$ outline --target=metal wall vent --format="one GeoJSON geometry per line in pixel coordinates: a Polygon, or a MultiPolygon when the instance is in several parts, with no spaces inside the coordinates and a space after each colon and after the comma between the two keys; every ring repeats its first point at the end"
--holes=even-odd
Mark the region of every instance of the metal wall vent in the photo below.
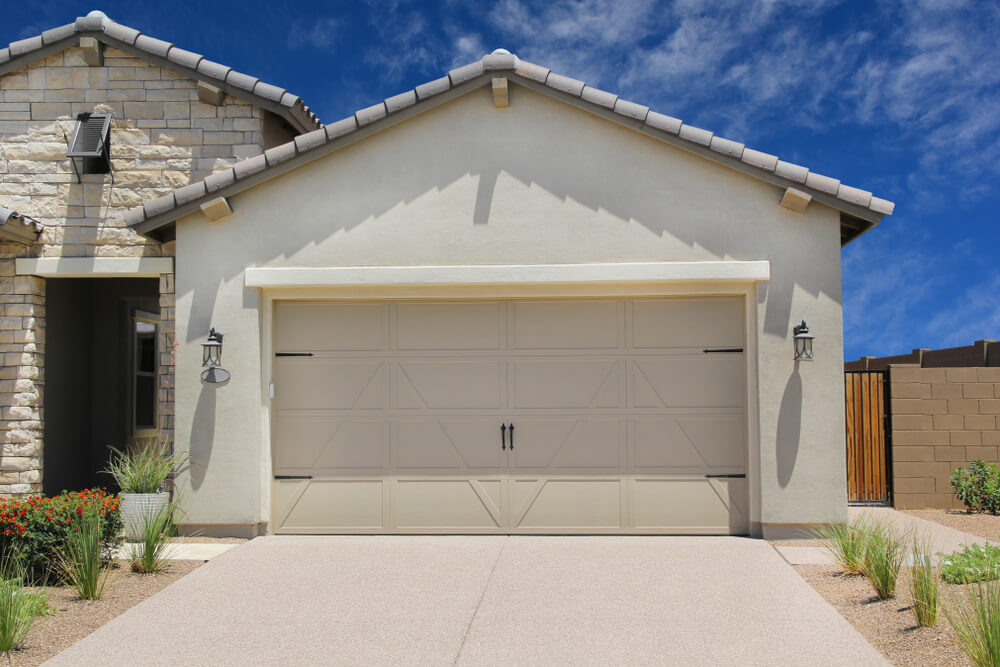
{"type": "Polygon", "coordinates": [[[79,113],[66,155],[71,158],[79,181],[81,174],[106,174],[111,172],[110,147],[110,136],[111,114],[105,113],[88,113],[79,113]],[[78,168],[76,159],[81,159],[82,167],[78,168]]]}

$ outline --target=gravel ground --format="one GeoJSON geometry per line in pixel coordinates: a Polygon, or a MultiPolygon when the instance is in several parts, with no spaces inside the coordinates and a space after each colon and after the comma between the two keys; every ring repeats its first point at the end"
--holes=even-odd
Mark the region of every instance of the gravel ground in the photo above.
{"type": "Polygon", "coordinates": [[[994,541],[1000,541],[1000,516],[988,514],[968,514],[961,510],[926,509],[924,510],[904,510],[905,513],[927,520],[933,521],[951,528],[965,532],[994,541]]]}
{"type": "MultiPolygon", "coordinates": [[[[900,578],[896,598],[885,601],[879,601],[867,580],[859,575],[845,575],[837,566],[795,566],[796,571],[876,648],[894,665],[919,666],[972,665],[955,642],[955,634],[943,613],[939,613],[937,626],[929,628],[918,628],[908,605],[908,568],[903,568],[900,578]]],[[[942,583],[942,598],[960,594],[960,587],[942,583]]]]}
{"type": "Polygon", "coordinates": [[[72,589],[64,587],[53,587],[48,589],[51,613],[36,620],[24,641],[21,649],[11,652],[9,662],[0,655],[0,661],[16,667],[39,665],[127,610],[200,566],[202,562],[192,561],[171,561],[168,570],[157,574],[143,575],[132,573],[124,561],[120,561],[121,567],[112,572],[105,593],[100,601],[80,601],[72,589]]]}

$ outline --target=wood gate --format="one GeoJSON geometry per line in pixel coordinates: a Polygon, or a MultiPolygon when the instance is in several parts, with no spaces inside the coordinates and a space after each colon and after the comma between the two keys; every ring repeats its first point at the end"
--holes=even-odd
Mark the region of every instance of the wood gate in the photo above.
{"type": "Polygon", "coordinates": [[[890,500],[889,482],[891,475],[887,434],[891,432],[889,428],[889,414],[888,385],[886,381],[886,371],[881,370],[845,371],[847,467],[848,497],[849,502],[859,504],[888,504],[890,500]]]}

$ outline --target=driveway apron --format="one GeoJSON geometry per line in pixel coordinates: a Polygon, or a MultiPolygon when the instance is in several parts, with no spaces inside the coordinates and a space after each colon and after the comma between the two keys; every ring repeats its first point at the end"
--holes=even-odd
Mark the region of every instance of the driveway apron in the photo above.
{"type": "Polygon", "coordinates": [[[258,538],[215,559],[97,630],[47,663],[53,665],[302,664],[488,664],[883,665],[886,661],[831,607],[764,541],[727,537],[478,537],[474,536],[284,537],[258,538]]]}

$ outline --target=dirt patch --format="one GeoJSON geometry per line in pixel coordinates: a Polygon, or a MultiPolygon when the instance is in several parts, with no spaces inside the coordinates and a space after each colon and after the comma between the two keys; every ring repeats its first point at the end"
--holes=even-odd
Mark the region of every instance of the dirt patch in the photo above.
{"type": "Polygon", "coordinates": [[[1000,542],[1000,516],[988,514],[968,514],[961,510],[926,509],[924,510],[902,510],[906,513],[923,519],[932,521],[960,531],[966,532],[991,541],[1000,542]]]}
{"type": "MultiPolygon", "coordinates": [[[[896,598],[884,601],[878,599],[868,581],[861,575],[846,575],[836,566],[793,566],[799,574],[894,665],[928,666],[972,665],[955,642],[955,633],[941,611],[936,627],[922,628],[917,627],[908,603],[908,568],[904,568],[901,574],[896,598]]],[[[942,584],[942,597],[961,594],[960,587],[942,584]]]]}
{"type": "Polygon", "coordinates": [[[106,623],[203,564],[199,561],[171,561],[166,571],[150,575],[141,575],[130,572],[126,561],[119,561],[120,565],[112,574],[102,599],[97,601],[80,601],[72,589],[64,587],[53,587],[48,589],[51,613],[37,619],[26,636],[21,649],[11,652],[9,664],[18,667],[39,665],[93,632],[106,623]]]}

